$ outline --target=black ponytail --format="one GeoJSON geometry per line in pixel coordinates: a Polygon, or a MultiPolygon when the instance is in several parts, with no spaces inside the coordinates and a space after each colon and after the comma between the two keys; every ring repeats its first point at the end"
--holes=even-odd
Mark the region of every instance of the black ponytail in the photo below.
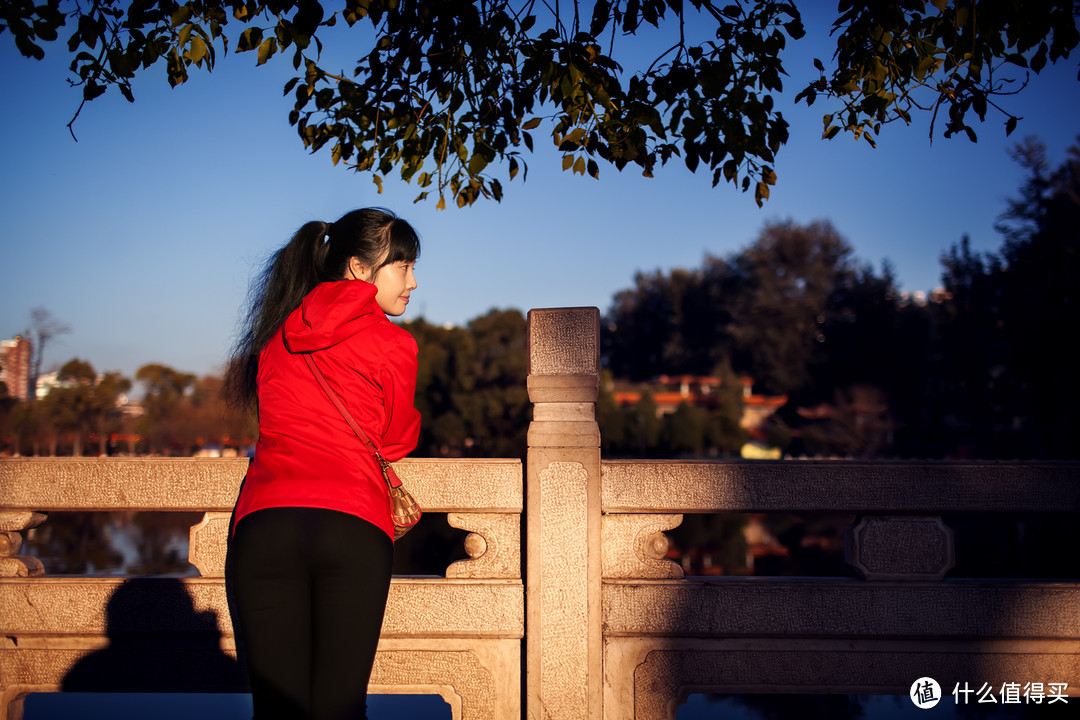
{"type": "Polygon", "coordinates": [[[250,287],[241,334],[228,364],[225,391],[230,402],[245,408],[255,406],[259,354],[288,316],[320,282],[343,280],[350,259],[356,257],[366,266],[376,271],[386,264],[402,261],[414,262],[419,254],[419,239],[412,227],[389,211],[379,208],[369,208],[350,212],[334,223],[315,221],[304,224],[286,245],[276,252],[250,287]]]}

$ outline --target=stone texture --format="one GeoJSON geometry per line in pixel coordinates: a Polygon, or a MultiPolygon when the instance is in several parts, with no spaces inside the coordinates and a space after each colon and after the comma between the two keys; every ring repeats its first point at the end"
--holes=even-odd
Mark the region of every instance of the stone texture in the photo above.
{"type": "Polygon", "coordinates": [[[513,647],[499,657],[477,652],[472,648],[439,647],[410,649],[398,649],[388,643],[381,646],[374,665],[369,687],[371,692],[380,692],[387,688],[402,692],[438,693],[451,705],[455,720],[498,720],[520,716],[520,695],[509,688],[504,679],[516,675],[518,658],[513,647]]]}
{"type": "Polygon", "coordinates": [[[519,513],[523,510],[523,478],[521,461],[516,459],[440,459],[419,458],[402,460],[394,464],[395,469],[422,508],[430,512],[460,512],[519,513]]]}
{"type": "Polygon", "coordinates": [[[38,525],[46,519],[46,515],[42,513],[19,511],[13,512],[0,512],[0,577],[35,577],[44,575],[44,567],[38,558],[30,556],[22,556],[18,554],[23,544],[22,532],[38,525]]]}
{"type": "Polygon", "coordinates": [[[664,559],[670,545],[664,531],[676,528],[682,521],[682,515],[650,515],[620,514],[616,515],[604,515],[602,519],[603,541],[603,578],[608,579],[626,579],[645,578],[654,579],[683,578],[683,571],[680,564],[664,559]]]}
{"type": "MultiPolygon", "coordinates": [[[[47,519],[47,515],[43,513],[28,511],[0,511],[0,532],[20,532],[31,529],[38,526],[47,519]]],[[[1,466],[4,461],[0,461],[1,466]]]]}
{"type": "MultiPolygon", "coordinates": [[[[82,510],[232,511],[248,463],[246,459],[166,458],[117,459],[113,458],[17,458],[0,460],[0,508],[5,511],[82,510]]],[[[435,512],[457,511],[521,512],[523,488],[521,462],[513,459],[480,460],[436,459],[408,459],[395,463],[395,468],[423,509],[435,512]]]]}
{"type": "Polygon", "coordinates": [[[865,580],[941,580],[954,564],[953,533],[940,518],[900,517],[887,517],[874,516],[863,518],[857,526],[846,531],[845,553],[848,562],[856,568],[865,580]]]}
{"type": "Polygon", "coordinates": [[[247,459],[163,458],[16,458],[0,461],[0,508],[35,510],[146,510],[169,511],[207,510],[231,511],[248,463],[247,459]]]}
{"type": "MultiPolygon", "coordinates": [[[[561,404],[581,403],[593,406],[597,399],[599,391],[599,376],[594,373],[584,375],[532,375],[527,377],[527,389],[530,401],[536,404],[556,403],[561,404]]],[[[547,413],[562,412],[559,408],[554,409],[538,407],[534,409],[534,419],[557,419],[543,416],[547,413]],[[541,417],[536,417],[535,412],[541,413],[541,417]]],[[[594,407],[585,410],[591,420],[594,416],[594,407]]],[[[556,418],[560,419],[576,419],[574,418],[556,418]]]]}
{"type": "Polygon", "coordinates": [[[539,526],[541,547],[545,549],[541,571],[539,604],[542,621],[537,639],[542,666],[540,680],[543,709],[529,707],[536,717],[568,720],[587,717],[589,680],[588,613],[588,549],[585,532],[588,522],[588,474],[585,467],[576,463],[551,463],[540,475],[543,497],[539,526]]]}
{"type": "Polygon", "coordinates": [[[603,587],[604,636],[769,637],[899,637],[923,640],[950,638],[1051,638],[1080,640],[1080,583],[996,583],[989,581],[952,581],[929,583],[868,583],[856,580],[764,578],[725,579],[693,579],[669,581],[607,581],[603,587]]]}
{"type": "Polygon", "coordinates": [[[792,638],[781,646],[766,644],[756,647],[722,641],[706,645],[676,642],[648,651],[642,662],[633,669],[633,708],[622,708],[622,715],[608,717],[632,717],[642,720],[674,720],[677,706],[692,692],[757,693],[893,693],[906,695],[915,678],[932,676],[942,685],[943,693],[950,693],[956,683],[968,682],[978,688],[984,681],[998,688],[1005,682],[1068,682],[1070,693],[1080,693],[1080,662],[1075,646],[1047,643],[1037,648],[1039,653],[1023,654],[1020,648],[1006,644],[923,644],[918,646],[893,642],[826,644],[792,638]]]}
{"type": "Polygon", "coordinates": [[[1070,512],[1080,511],[1080,464],[1075,463],[929,462],[770,461],[653,461],[604,461],[602,465],[602,500],[604,513],[625,512],[683,513],[728,511],[751,512],[811,511],[940,514],[965,511],[1070,512]]]}
{"type": "Polygon", "coordinates": [[[534,309],[528,312],[529,336],[529,375],[595,375],[599,373],[599,310],[594,307],[576,308],[534,309]]]}
{"type": "Polygon", "coordinates": [[[449,524],[453,527],[470,531],[465,544],[471,559],[452,563],[446,570],[446,578],[521,578],[521,545],[520,541],[521,517],[516,514],[477,514],[449,513],[447,517],[449,524]]]}
{"type": "MultiPolygon", "coordinates": [[[[0,579],[0,635],[94,635],[157,632],[168,633],[217,632],[225,636],[232,636],[223,580],[206,578],[142,578],[126,579],[73,577],[24,580],[0,579]]],[[[500,580],[477,581],[395,578],[391,586],[383,632],[385,637],[487,637],[522,638],[524,629],[524,599],[520,582],[500,580]]]]}
{"type": "Polygon", "coordinates": [[[231,522],[232,513],[220,512],[207,512],[199,523],[191,527],[189,535],[189,561],[200,573],[201,577],[224,577],[228,538],[231,522]]]}

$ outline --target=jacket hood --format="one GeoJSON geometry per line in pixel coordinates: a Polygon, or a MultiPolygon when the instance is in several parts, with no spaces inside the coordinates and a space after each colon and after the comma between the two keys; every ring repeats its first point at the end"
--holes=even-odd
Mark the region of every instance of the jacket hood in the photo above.
{"type": "Polygon", "coordinates": [[[292,353],[314,351],[330,347],[359,333],[387,317],[374,300],[377,290],[376,285],[360,280],[344,280],[320,283],[305,297],[300,306],[290,314],[283,325],[283,339],[287,349],[292,353]]]}

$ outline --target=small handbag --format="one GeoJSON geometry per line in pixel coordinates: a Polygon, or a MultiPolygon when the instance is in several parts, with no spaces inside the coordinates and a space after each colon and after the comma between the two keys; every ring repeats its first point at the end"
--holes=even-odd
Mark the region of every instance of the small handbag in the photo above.
{"type": "Polygon", "coordinates": [[[379,466],[388,488],[391,505],[395,541],[399,539],[416,525],[422,514],[420,507],[404,486],[389,461],[385,460],[363,430],[359,426],[342,403],[338,396],[328,384],[309,351],[302,354],[319,384],[357,436],[372,454],[379,466]]]}

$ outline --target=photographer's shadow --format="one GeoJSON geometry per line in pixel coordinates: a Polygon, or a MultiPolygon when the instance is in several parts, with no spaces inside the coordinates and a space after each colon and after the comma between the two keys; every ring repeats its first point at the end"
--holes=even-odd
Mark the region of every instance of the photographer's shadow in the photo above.
{"type": "Polygon", "coordinates": [[[191,595],[181,581],[171,578],[134,578],[125,582],[114,591],[106,606],[106,633],[109,639],[108,646],[83,657],[66,674],[61,685],[61,691],[80,692],[239,692],[246,690],[236,660],[222,651],[220,645],[221,635],[215,610],[196,611],[191,595]]]}

